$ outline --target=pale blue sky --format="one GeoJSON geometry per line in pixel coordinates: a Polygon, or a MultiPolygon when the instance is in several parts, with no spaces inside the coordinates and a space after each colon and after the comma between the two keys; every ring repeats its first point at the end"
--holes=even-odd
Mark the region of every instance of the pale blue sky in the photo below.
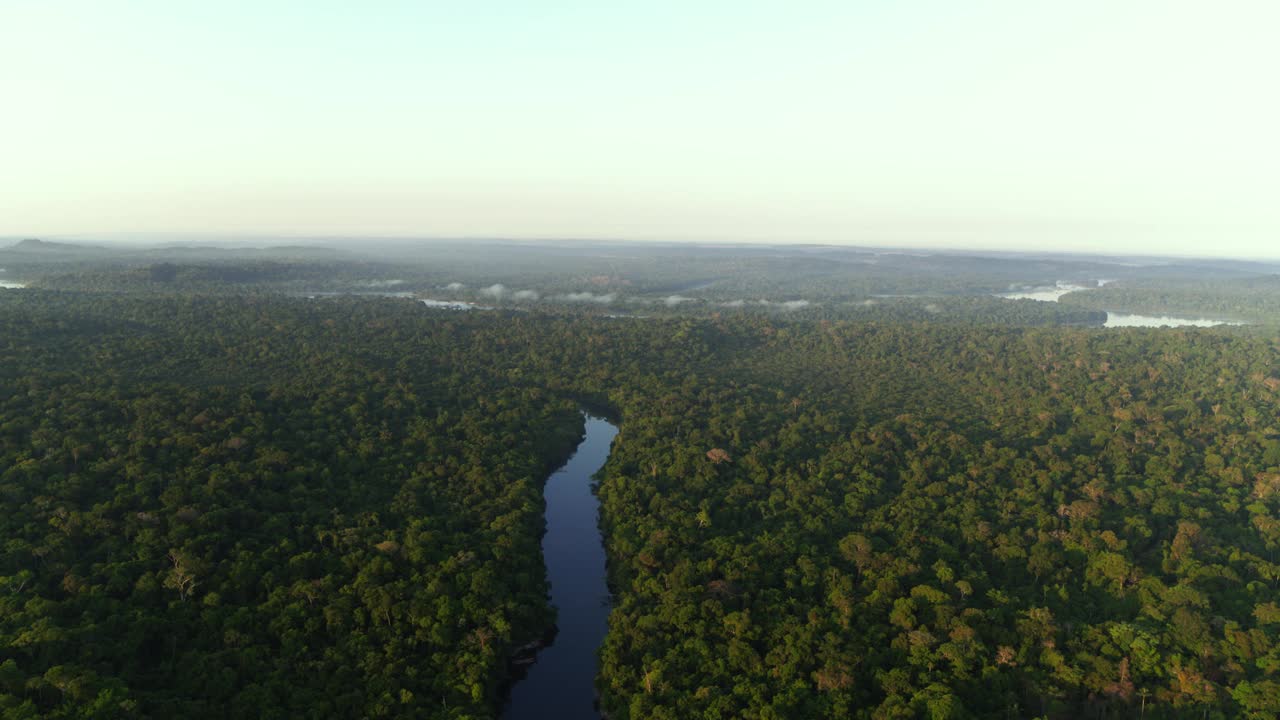
{"type": "Polygon", "coordinates": [[[1280,97],[1280,4],[1267,0],[1088,0],[761,2],[377,1],[0,0],[0,235],[189,232],[272,234],[559,237],[750,240],[1280,256],[1280,97]]]}

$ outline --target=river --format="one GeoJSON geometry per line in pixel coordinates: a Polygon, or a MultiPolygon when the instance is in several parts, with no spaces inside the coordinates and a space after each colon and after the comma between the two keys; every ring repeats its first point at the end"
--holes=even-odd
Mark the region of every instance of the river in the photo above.
{"type": "Polygon", "coordinates": [[[606,582],[605,555],[598,523],[599,503],[593,489],[592,476],[605,464],[618,429],[608,421],[585,414],[585,436],[568,462],[549,477],[544,488],[546,528],[542,546],[551,588],[551,602],[557,609],[557,632],[551,645],[541,650],[526,676],[513,685],[502,716],[508,720],[534,720],[544,718],[568,720],[597,720],[601,717],[595,706],[595,680],[598,670],[598,650],[606,633],[609,610],[609,593],[606,582]]]}

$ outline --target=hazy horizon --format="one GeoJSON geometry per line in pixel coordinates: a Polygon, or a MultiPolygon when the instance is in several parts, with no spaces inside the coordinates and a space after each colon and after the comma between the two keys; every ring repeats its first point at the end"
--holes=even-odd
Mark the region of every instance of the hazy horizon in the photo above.
{"type": "Polygon", "coordinates": [[[1012,2],[880,4],[741,2],[728,9],[672,3],[495,3],[449,8],[399,2],[373,9],[337,4],[176,3],[75,0],[0,8],[0,60],[17,69],[6,92],[17,111],[0,116],[7,171],[0,180],[0,235],[81,239],[117,235],[563,239],[846,245],[944,250],[1057,252],[1280,259],[1280,209],[1270,196],[1280,164],[1280,103],[1265,89],[1280,52],[1269,36],[1280,10],[1266,2],[1085,2],[1050,6],[1012,2]]]}
{"type": "Polygon", "coordinates": [[[743,239],[566,237],[440,236],[393,235],[371,236],[352,235],[224,233],[183,232],[177,233],[156,232],[152,233],[97,233],[58,235],[0,235],[0,251],[28,240],[110,248],[119,246],[141,249],[154,249],[187,245],[249,249],[259,249],[295,245],[302,247],[357,250],[372,244],[395,245],[468,243],[519,244],[533,247],[567,245],[632,245],[710,247],[729,249],[737,247],[756,247],[844,249],[885,254],[907,253],[963,255],[1014,255],[1052,257],[1059,256],[1121,260],[1213,260],[1272,263],[1280,259],[1280,255],[1257,254],[1253,255],[1170,250],[1165,252],[1132,252],[1045,247],[1010,247],[922,244],[890,244],[743,239]]]}

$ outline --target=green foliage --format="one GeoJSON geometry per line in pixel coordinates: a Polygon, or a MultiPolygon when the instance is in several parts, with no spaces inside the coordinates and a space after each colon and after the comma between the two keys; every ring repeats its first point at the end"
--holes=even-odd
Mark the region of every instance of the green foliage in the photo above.
{"type": "Polygon", "coordinates": [[[666,717],[1274,717],[1280,659],[1279,471],[1280,345],[1267,333],[1242,329],[1119,331],[929,322],[802,321],[752,314],[649,320],[507,312],[439,313],[407,300],[95,295],[25,291],[0,295],[0,710],[8,716],[492,717],[511,651],[545,632],[551,620],[540,554],[541,480],[577,437],[576,400],[606,405],[624,422],[598,487],[614,605],[600,663],[600,699],[614,720],[666,717]]]}
{"type": "Polygon", "coordinates": [[[9,716],[76,717],[476,717],[491,714],[513,649],[543,636],[551,620],[540,554],[541,479],[572,447],[580,423],[571,402],[464,372],[445,373],[428,357],[412,369],[365,356],[360,345],[392,332],[355,308],[335,309],[297,302],[185,301],[152,305],[115,300],[92,303],[35,294],[0,309],[0,595],[0,706],[9,716]]]}

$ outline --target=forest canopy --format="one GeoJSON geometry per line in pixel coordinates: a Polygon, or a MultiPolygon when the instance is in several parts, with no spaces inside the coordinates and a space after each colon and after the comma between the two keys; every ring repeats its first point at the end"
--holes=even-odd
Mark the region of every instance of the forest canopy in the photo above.
{"type": "Polygon", "coordinates": [[[766,314],[639,318],[502,310],[436,311],[410,299],[61,292],[0,291],[0,707],[7,717],[494,717],[514,651],[542,636],[553,622],[539,548],[542,479],[574,447],[582,400],[610,407],[622,428],[598,487],[614,605],[597,687],[610,718],[971,717],[1274,717],[1280,710],[1280,521],[1280,377],[1277,338],[1262,329],[1116,330],[903,320],[810,319],[766,314]]]}

